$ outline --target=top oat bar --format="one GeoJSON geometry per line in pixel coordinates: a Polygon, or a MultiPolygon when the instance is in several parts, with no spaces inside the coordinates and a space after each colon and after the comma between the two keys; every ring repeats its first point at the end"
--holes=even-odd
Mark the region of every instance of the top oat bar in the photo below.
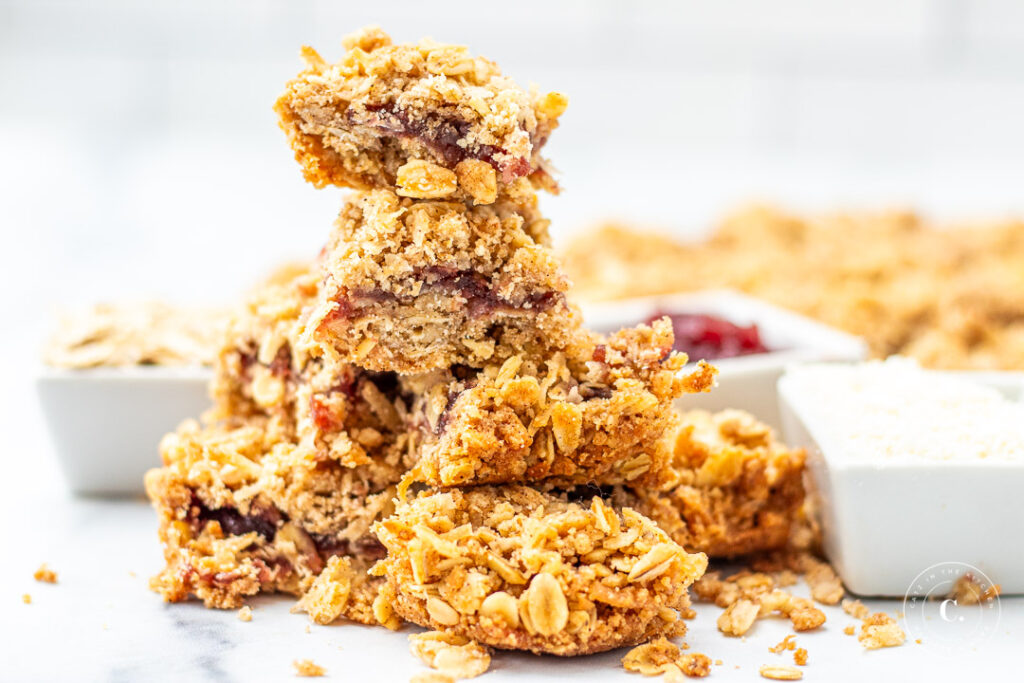
{"type": "Polygon", "coordinates": [[[274,107],[307,180],[318,187],[336,185],[362,189],[389,189],[407,197],[464,199],[480,204],[493,203],[499,194],[517,193],[530,184],[557,192],[557,187],[539,153],[568,104],[565,95],[554,92],[545,95],[521,89],[489,60],[471,56],[465,47],[439,44],[425,39],[417,44],[392,44],[391,38],[377,27],[368,27],[344,39],[347,52],[338,63],[329,64],[310,47],[302,49],[308,67],[289,83],[274,107]]]}

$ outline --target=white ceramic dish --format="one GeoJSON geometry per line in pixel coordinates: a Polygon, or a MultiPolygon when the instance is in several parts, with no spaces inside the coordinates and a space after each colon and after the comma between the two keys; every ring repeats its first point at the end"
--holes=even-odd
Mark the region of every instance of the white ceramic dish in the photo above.
{"type": "Polygon", "coordinates": [[[708,290],[696,293],[645,297],[582,306],[585,323],[597,331],[608,332],[644,321],[659,311],[710,314],[740,325],[757,324],[764,346],[772,350],[766,353],[710,361],[719,369],[718,384],[709,394],[689,395],[679,400],[680,407],[715,411],[736,407],[751,413],[777,430],[781,429],[776,384],[787,364],[802,361],[857,361],[867,357],[867,348],[862,339],[752,297],[730,290],[708,290]]]}
{"type": "Polygon", "coordinates": [[[89,494],[137,494],[143,491],[143,476],[146,470],[159,465],[158,444],[162,436],[173,429],[184,419],[197,416],[209,407],[208,386],[213,372],[207,368],[177,368],[153,366],[126,368],[101,368],[74,370],[45,368],[38,373],[36,381],[37,392],[55,451],[69,485],[75,492],[89,494]]]}
{"type": "MultiPolygon", "coordinates": [[[[850,443],[831,434],[829,424],[815,416],[814,400],[801,390],[799,380],[789,373],[777,382],[785,442],[806,449],[811,499],[822,524],[824,550],[849,590],[863,596],[905,597],[935,579],[936,567],[974,567],[982,573],[984,579],[999,584],[1006,595],[1024,593],[1024,452],[1019,461],[974,458],[951,460],[921,458],[865,459],[849,456],[850,443]]],[[[1017,381],[1013,374],[977,373],[976,380],[1012,397],[1017,381]]],[[[961,380],[971,373],[955,373],[961,380]]]]}

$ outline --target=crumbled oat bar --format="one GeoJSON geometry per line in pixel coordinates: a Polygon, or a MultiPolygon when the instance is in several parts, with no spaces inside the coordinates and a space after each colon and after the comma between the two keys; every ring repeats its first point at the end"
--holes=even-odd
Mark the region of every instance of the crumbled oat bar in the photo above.
{"type": "Polygon", "coordinates": [[[539,354],[564,347],[579,317],[566,301],[568,282],[547,245],[547,222],[536,212],[534,196],[520,203],[503,200],[489,206],[472,207],[461,202],[406,199],[384,190],[356,194],[344,204],[323,257],[324,291],[307,324],[307,335],[322,346],[325,354],[370,370],[416,373],[462,364],[477,367],[521,353],[539,354]]]}
{"type": "Polygon", "coordinates": [[[398,506],[394,514],[374,527],[388,554],[371,572],[388,578],[383,593],[399,615],[412,622],[467,638],[487,646],[569,656],[602,651],[664,635],[678,635],[686,630],[677,613],[689,605],[687,588],[706,568],[706,555],[688,554],[648,519],[627,508],[619,514],[600,499],[576,503],[520,485],[422,493],[419,497],[398,506]]]}
{"type": "Polygon", "coordinates": [[[626,329],[608,337],[580,331],[569,348],[540,361],[517,356],[473,374],[457,368],[437,376],[419,378],[425,387],[410,380],[410,390],[421,397],[414,408],[413,419],[420,430],[422,447],[415,475],[420,482],[443,487],[473,484],[526,482],[549,485],[606,485],[631,483],[663,488],[677,481],[669,465],[671,454],[667,437],[677,423],[672,401],[684,393],[706,391],[713,385],[715,370],[704,363],[686,371],[686,356],[671,352],[673,332],[664,319],[651,326],[626,329]]]}
{"type": "Polygon", "coordinates": [[[841,213],[805,216],[772,207],[754,206],[727,216],[704,242],[690,244],[659,234],[639,232],[621,225],[608,225],[584,232],[568,249],[563,261],[580,299],[603,299],[727,287],[737,289],[864,337],[873,357],[910,356],[932,369],[1024,369],[1024,273],[1019,265],[1024,259],[1024,231],[1019,220],[944,226],[904,211],[841,213]]]}
{"type": "MultiPolygon", "coordinates": [[[[631,505],[654,520],[684,547],[705,552],[712,557],[727,557],[782,548],[786,546],[794,522],[799,516],[804,500],[803,476],[804,452],[788,449],[775,438],[771,429],[748,414],[737,410],[726,410],[721,412],[691,411],[682,413],[673,444],[673,466],[681,480],[672,490],[662,493],[645,489],[623,489],[616,492],[616,504],[631,505]]],[[[822,593],[835,589],[831,583],[821,589],[822,593]]]]}
{"type": "Polygon", "coordinates": [[[483,204],[494,200],[495,194],[530,178],[534,185],[558,190],[539,153],[568,104],[565,95],[522,90],[488,60],[470,55],[465,47],[438,44],[426,39],[417,44],[393,44],[389,35],[372,26],[345,38],[346,54],[336,64],[329,64],[310,47],[302,48],[307,68],[289,83],[274,107],[306,179],[316,186],[339,185],[362,189],[397,189],[412,197],[428,198],[471,199],[483,204]]]}
{"type": "MultiPolygon", "coordinates": [[[[405,470],[396,462],[380,461],[350,469],[288,441],[273,441],[266,431],[255,425],[230,429],[215,427],[201,429],[194,423],[186,423],[175,433],[167,435],[161,443],[162,468],[147,473],[146,490],[158,512],[167,566],[150,584],[169,601],[181,601],[194,594],[210,607],[237,608],[249,596],[261,591],[280,591],[301,595],[333,555],[352,555],[366,563],[382,555],[382,549],[369,531],[373,521],[389,512],[395,484],[405,470]]],[[[365,600],[349,602],[343,616],[374,624],[372,595],[368,593],[365,600]]]]}

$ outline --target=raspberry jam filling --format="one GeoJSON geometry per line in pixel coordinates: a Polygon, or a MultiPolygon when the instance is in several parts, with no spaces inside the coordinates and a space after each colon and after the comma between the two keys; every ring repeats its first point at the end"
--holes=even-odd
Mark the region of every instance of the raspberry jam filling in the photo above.
{"type": "Polygon", "coordinates": [[[677,313],[658,311],[646,321],[648,325],[663,317],[668,317],[671,321],[675,336],[674,350],[685,353],[692,358],[709,360],[729,358],[766,352],[770,350],[762,342],[758,326],[754,324],[744,327],[715,316],[703,314],[677,313]]]}
{"type": "MultiPolygon", "coordinates": [[[[563,303],[564,293],[550,290],[531,292],[515,302],[503,298],[495,291],[486,277],[472,270],[458,270],[441,266],[435,266],[415,271],[411,277],[424,282],[419,294],[436,291],[444,298],[459,298],[466,302],[465,307],[470,318],[479,318],[500,313],[511,313],[523,311],[543,312],[563,303]]],[[[339,304],[327,324],[339,318],[352,318],[354,312],[367,303],[411,303],[416,297],[397,295],[379,290],[348,290],[334,300],[339,304]]]]}
{"type": "Polygon", "coordinates": [[[393,136],[416,139],[442,158],[447,166],[452,167],[467,158],[485,161],[501,172],[503,182],[509,183],[517,178],[529,175],[533,170],[530,160],[524,157],[512,158],[507,161],[498,161],[502,157],[509,158],[509,152],[497,146],[484,144],[466,145],[473,124],[463,119],[446,118],[437,114],[418,112],[411,115],[400,108],[389,108],[383,105],[376,108],[367,107],[366,114],[349,111],[346,116],[350,124],[366,125],[393,136]]]}
{"type": "MultiPolygon", "coordinates": [[[[199,528],[212,521],[218,522],[225,534],[237,536],[255,532],[267,541],[272,541],[278,529],[288,521],[288,517],[273,506],[262,506],[257,509],[254,504],[251,514],[245,515],[235,508],[227,507],[212,509],[207,506],[193,493],[191,508],[193,512],[190,521],[199,528]]],[[[377,559],[383,556],[383,548],[375,537],[363,537],[354,542],[347,539],[339,539],[328,534],[306,534],[312,542],[321,558],[325,559],[335,555],[357,555],[377,559]]]]}

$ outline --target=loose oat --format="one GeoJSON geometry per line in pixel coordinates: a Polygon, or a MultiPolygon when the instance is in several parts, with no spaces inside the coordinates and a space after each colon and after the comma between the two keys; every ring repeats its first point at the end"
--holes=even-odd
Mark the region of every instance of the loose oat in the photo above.
{"type": "Polygon", "coordinates": [[[785,680],[789,681],[802,679],[803,673],[799,670],[795,668],[787,666],[771,665],[764,665],[759,668],[760,675],[765,678],[775,680],[785,680]]]}
{"type": "Polygon", "coordinates": [[[490,656],[487,650],[477,643],[452,633],[435,631],[409,635],[410,651],[429,666],[439,670],[443,673],[460,679],[471,678],[481,675],[486,672],[490,665],[490,656]]]}
{"type": "Polygon", "coordinates": [[[800,666],[806,666],[808,659],[808,651],[804,648],[799,648],[795,650],[793,655],[795,663],[800,666]]]}
{"type": "Polygon", "coordinates": [[[760,606],[747,599],[741,599],[729,606],[719,617],[717,621],[718,629],[727,635],[736,636],[743,636],[750,628],[759,615],[760,606]]]}

